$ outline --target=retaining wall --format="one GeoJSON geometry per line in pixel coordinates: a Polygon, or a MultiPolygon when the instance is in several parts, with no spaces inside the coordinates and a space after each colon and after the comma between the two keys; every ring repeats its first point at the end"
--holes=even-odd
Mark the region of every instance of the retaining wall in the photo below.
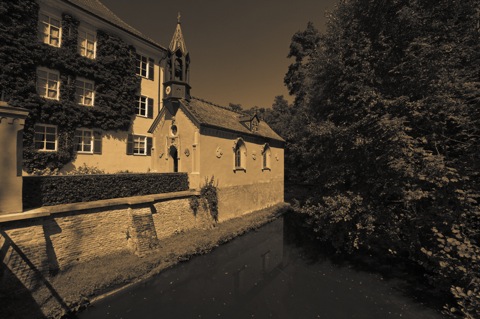
{"type": "MultiPolygon", "coordinates": [[[[9,281],[20,281],[25,289],[32,290],[43,279],[76,264],[103,257],[116,253],[125,252],[141,256],[157,249],[163,239],[179,232],[183,232],[193,228],[211,228],[215,223],[210,213],[201,202],[195,213],[190,206],[190,197],[199,195],[199,191],[184,191],[180,192],[68,204],[45,207],[17,214],[0,215],[0,286],[8,285],[9,281]]],[[[276,184],[260,184],[219,189],[219,221],[221,222],[283,201],[283,193],[280,195],[276,184]]]]}

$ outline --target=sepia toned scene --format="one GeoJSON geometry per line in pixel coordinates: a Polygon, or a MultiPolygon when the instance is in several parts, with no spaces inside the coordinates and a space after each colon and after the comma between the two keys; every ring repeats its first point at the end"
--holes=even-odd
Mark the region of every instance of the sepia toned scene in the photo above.
{"type": "Polygon", "coordinates": [[[342,318],[480,318],[480,2],[476,0],[341,0],[255,1],[0,0],[0,189],[0,318],[13,318],[342,318]]]}

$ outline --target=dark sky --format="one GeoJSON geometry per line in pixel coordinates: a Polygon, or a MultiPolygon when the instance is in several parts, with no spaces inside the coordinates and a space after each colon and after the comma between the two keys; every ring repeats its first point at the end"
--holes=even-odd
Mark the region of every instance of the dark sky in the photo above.
{"type": "Polygon", "coordinates": [[[192,95],[223,105],[230,103],[240,103],[245,109],[253,106],[270,107],[276,95],[283,95],[287,97],[288,93],[283,83],[284,76],[291,61],[287,57],[291,38],[295,32],[305,29],[308,21],[312,21],[321,32],[325,29],[326,11],[332,11],[337,0],[160,0],[100,0],[126,22],[164,46],[168,47],[177,22],[177,12],[181,13],[182,30],[191,59],[191,77],[192,95]]]}

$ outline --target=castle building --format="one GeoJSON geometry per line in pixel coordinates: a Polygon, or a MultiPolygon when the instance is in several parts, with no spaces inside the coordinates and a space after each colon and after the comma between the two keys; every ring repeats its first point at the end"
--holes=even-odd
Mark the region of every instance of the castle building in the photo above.
{"type": "Polygon", "coordinates": [[[43,54],[35,59],[35,88],[37,105],[27,119],[25,131],[27,136],[26,161],[28,167],[33,167],[40,162],[48,168],[51,162],[62,162],[60,172],[66,173],[84,165],[101,169],[108,173],[127,172],[188,172],[191,188],[198,188],[213,177],[220,190],[220,203],[229,203],[229,212],[234,215],[283,201],[284,165],[284,140],[255,115],[249,116],[192,96],[190,84],[190,59],[179,19],[170,46],[165,48],[123,21],[98,0],[19,0],[38,3],[38,20],[37,41],[41,44],[37,50],[43,54]]]}
{"type": "MultiPolygon", "coordinates": [[[[147,131],[162,108],[164,68],[160,66],[160,62],[167,52],[165,48],[124,22],[98,0],[38,0],[39,7],[38,22],[38,39],[46,45],[61,50],[66,41],[66,35],[72,32],[72,28],[66,25],[65,16],[73,17],[77,23],[76,27],[78,35],[77,42],[78,59],[88,59],[95,63],[102,48],[98,41],[99,30],[118,37],[135,49],[135,73],[140,82],[135,94],[133,119],[129,129],[104,130],[95,127],[95,123],[86,127],[78,127],[75,133],[76,155],[71,162],[62,167],[61,171],[66,172],[82,165],[98,168],[110,173],[125,171],[132,172],[143,172],[152,171],[154,162],[151,155],[152,135],[147,131]]],[[[61,79],[62,71],[50,66],[38,65],[36,75],[36,86],[38,95],[47,100],[59,100],[64,92],[61,79]]],[[[99,94],[97,90],[98,84],[94,76],[76,75],[68,75],[75,80],[75,103],[81,107],[94,109],[103,107],[96,102],[99,94]]],[[[59,152],[58,124],[44,122],[35,124],[35,149],[39,152],[59,152]]]]}

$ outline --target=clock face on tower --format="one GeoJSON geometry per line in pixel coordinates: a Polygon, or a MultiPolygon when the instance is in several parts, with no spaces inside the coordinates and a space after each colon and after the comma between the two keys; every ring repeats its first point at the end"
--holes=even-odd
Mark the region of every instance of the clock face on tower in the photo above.
{"type": "Polygon", "coordinates": [[[169,86],[167,86],[165,90],[165,92],[168,96],[171,92],[171,87],[169,86]]]}

